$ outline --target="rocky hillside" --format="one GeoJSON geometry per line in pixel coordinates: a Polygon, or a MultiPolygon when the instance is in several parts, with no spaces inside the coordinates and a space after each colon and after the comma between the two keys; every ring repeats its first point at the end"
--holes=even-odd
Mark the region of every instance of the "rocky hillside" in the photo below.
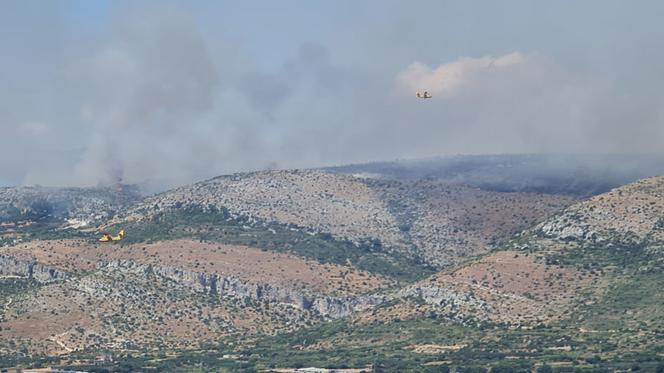
{"type": "MultiPolygon", "coordinates": [[[[627,371],[660,371],[664,366],[661,356],[664,326],[664,296],[660,288],[664,280],[664,226],[660,223],[664,213],[664,178],[656,177],[638,181],[576,204],[505,242],[493,252],[389,293],[386,302],[333,324],[322,324],[310,329],[266,338],[240,356],[247,357],[259,351],[266,356],[284,346],[300,346],[301,351],[281,361],[316,361],[320,364],[332,364],[342,358],[352,367],[372,362],[378,366],[395,367],[403,371],[446,371],[448,367],[461,366],[484,371],[491,368],[530,371],[542,368],[564,371],[578,365],[590,370],[627,371]],[[361,351],[371,351],[381,359],[367,358],[361,351]],[[325,348],[325,355],[315,352],[325,348]]],[[[267,359],[255,358],[255,365],[268,364],[267,359]]]]}
{"type": "Polygon", "coordinates": [[[421,180],[412,182],[370,180],[366,183],[379,195],[396,219],[405,241],[429,262],[437,266],[446,267],[458,263],[464,259],[486,253],[491,249],[520,231],[536,224],[574,202],[573,198],[557,195],[509,192],[496,192],[486,191],[462,185],[453,185],[421,180]]]}
{"type": "MultiPolygon", "coordinates": [[[[533,327],[540,324],[560,323],[574,315],[580,320],[614,317],[620,307],[639,309],[639,318],[630,312],[620,316],[625,323],[646,328],[653,332],[664,325],[657,317],[664,316],[661,309],[664,298],[652,285],[663,279],[664,252],[664,177],[655,177],[638,181],[573,205],[563,211],[501,245],[496,251],[407,287],[411,293],[428,305],[428,309],[454,317],[533,327]],[[628,305],[620,297],[628,299],[637,294],[639,299],[628,305]],[[603,305],[602,311],[596,314],[598,305],[603,305]],[[621,288],[622,294],[614,293],[621,288]]],[[[592,331],[597,325],[590,324],[584,328],[592,331]]]]}
{"type": "Polygon", "coordinates": [[[527,193],[506,193],[483,191],[475,188],[424,181],[381,181],[340,174],[302,170],[298,171],[272,171],[221,177],[177,189],[151,197],[134,206],[114,223],[120,225],[125,222],[146,220],[158,215],[193,206],[202,208],[228,211],[230,217],[286,225],[311,233],[331,234],[336,239],[347,240],[355,244],[377,241],[389,251],[398,251],[406,255],[423,258],[427,263],[436,266],[450,266],[463,258],[486,252],[489,247],[538,222],[572,203],[574,199],[565,196],[527,193]]]}
{"type": "Polygon", "coordinates": [[[4,293],[0,324],[0,349],[5,353],[25,348],[31,353],[61,354],[84,349],[163,347],[171,348],[194,347],[203,342],[211,342],[223,335],[241,335],[270,334],[317,323],[322,320],[341,317],[376,304],[381,298],[368,294],[392,286],[390,281],[356,269],[335,265],[325,265],[284,254],[272,253],[244,247],[202,243],[185,240],[146,245],[110,246],[89,244],[85,241],[36,241],[4,249],[0,258],[0,274],[6,286],[17,291],[4,293]]]}
{"type": "Polygon", "coordinates": [[[183,371],[204,355],[211,366],[239,369],[247,364],[261,368],[313,365],[367,367],[384,358],[402,371],[477,364],[484,368],[510,361],[532,371],[545,363],[617,370],[646,362],[654,370],[664,338],[664,299],[660,288],[664,280],[664,177],[645,179],[579,202],[567,197],[515,192],[505,193],[428,181],[379,180],[314,171],[274,171],[217,178],[150,197],[126,209],[103,225],[113,228],[126,227],[129,237],[119,244],[99,244],[93,234],[83,239],[39,239],[0,248],[0,355],[31,358],[37,355],[84,356],[92,351],[141,351],[139,367],[170,370],[161,364],[170,358],[145,352],[152,348],[174,351],[183,371]]]}
{"type": "Polygon", "coordinates": [[[403,241],[395,220],[377,194],[361,181],[351,176],[330,174],[317,171],[294,171],[276,171],[226,176],[184,187],[149,198],[132,208],[129,216],[141,218],[188,205],[196,205],[206,208],[213,206],[219,209],[226,209],[234,216],[246,216],[271,222],[277,222],[306,228],[313,232],[323,232],[330,233],[337,237],[357,242],[372,238],[378,238],[387,245],[395,247],[402,246],[403,241]]]}
{"type": "Polygon", "coordinates": [[[664,177],[656,177],[638,181],[628,185],[614,189],[607,193],[591,198],[568,209],[562,214],[542,224],[538,227],[545,236],[561,240],[588,240],[596,242],[602,242],[631,239],[636,242],[653,241],[658,241],[664,238],[660,235],[664,226],[664,177]]]}

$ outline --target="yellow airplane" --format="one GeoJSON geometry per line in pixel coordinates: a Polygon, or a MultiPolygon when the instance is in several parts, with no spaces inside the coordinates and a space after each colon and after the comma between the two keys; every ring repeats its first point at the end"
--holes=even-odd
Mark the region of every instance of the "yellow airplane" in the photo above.
{"type": "Polygon", "coordinates": [[[108,242],[119,241],[123,239],[125,235],[125,232],[123,228],[122,230],[120,230],[117,236],[112,236],[108,233],[104,232],[102,232],[102,237],[98,240],[101,242],[108,242]]]}

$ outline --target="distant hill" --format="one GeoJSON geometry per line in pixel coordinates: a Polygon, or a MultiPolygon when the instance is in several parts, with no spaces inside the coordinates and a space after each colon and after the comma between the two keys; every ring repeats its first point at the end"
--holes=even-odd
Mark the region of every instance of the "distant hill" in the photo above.
{"type": "Polygon", "coordinates": [[[525,154],[521,155],[464,155],[423,159],[367,163],[325,168],[326,171],[400,180],[432,180],[448,183],[463,184],[491,191],[513,191],[558,194],[586,197],[606,192],[612,188],[632,182],[642,178],[664,174],[664,157],[657,155],[600,155],[525,154]]]}

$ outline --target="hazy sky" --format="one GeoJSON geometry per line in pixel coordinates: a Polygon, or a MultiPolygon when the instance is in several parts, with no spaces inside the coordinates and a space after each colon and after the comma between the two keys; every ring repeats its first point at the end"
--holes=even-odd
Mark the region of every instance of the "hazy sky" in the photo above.
{"type": "Polygon", "coordinates": [[[185,183],[223,173],[270,168],[301,167],[451,154],[546,152],[662,152],[664,125],[664,2],[658,1],[338,1],[51,1],[1,0],[0,5],[0,184],[95,185],[120,178],[126,182],[185,183]],[[416,90],[429,90],[435,97],[425,101],[415,98],[416,90]]]}

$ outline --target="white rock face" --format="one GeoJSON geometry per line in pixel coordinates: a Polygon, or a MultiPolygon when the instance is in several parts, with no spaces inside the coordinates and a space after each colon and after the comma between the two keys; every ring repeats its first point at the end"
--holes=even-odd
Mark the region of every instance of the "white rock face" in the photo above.
{"type": "Polygon", "coordinates": [[[586,227],[581,224],[570,224],[566,219],[554,218],[554,219],[541,225],[540,229],[547,237],[555,237],[562,240],[578,240],[586,238],[586,227]]]}
{"type": "MultiPolygon", "coordinates": [[[[130,260],[116,260],[99,264],[98,269],[143,276],[155,275],[172,281],[176,284],[199,292],[217,295],[224,298],[251,299],[260,302],[276,303],[291,306],[303,310],[312,310],[327,318],[337,318],[347,316],[353,312],[371,308],[383,302],[387,298],[382,295],[371,295],[352,297],[336,297],[299,290],[281,287],[266,283],[253,283],[244,281],[232,276],[224,276],[220,274],[209,274],[183,270],[175,267],[165,266],[156,266],[140,264],[130,260]]],[[[97,291],[102,288],[93,282],[82,282],[80,289],[96,296],[104,296],[97,291]]]]}
{"type": "Polygon", "coordinates": [[[396,297],[401,298],[412,297],[421,298],[425,303],[443,307],[450,306],[454,308],[462,306],[474,306],[480,308],[486,308],[487,306],[485,302],[469,295],[468,293],[456,291],[456,290],[448,288],[436,286],[427,286],[415,285],[401,290],[396,293],[396,297]]]}
{"type": "Polygon", "coordinates": [[[17,259],[13,257],[4,255],[0,255],[0,277],[16,277],[28,279],[32,279],[40,283],[48,283],[63,280],[68,278],[68,273],[31,261],[17,259]]]}

